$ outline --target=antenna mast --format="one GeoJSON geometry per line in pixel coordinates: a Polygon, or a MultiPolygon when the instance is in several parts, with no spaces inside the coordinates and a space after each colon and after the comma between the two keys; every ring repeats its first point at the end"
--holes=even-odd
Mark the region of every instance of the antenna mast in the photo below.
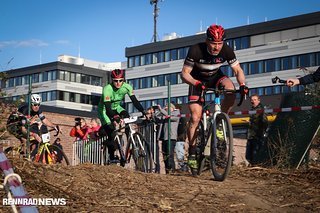
{"type": "MultiPolygon", "coordinates": [[[[158,5],[159,0],[154,0],[150,0],[150,4],[153,5],[154,5],[154,10],[153,14],[154,18],[154,29],[153,38],[153,42],[157,42],[157,36],[158,38],[157,31],[157,18],[159,14],[159,10],[158,5]]],[[[160,0],[161,1],[163,0],[160,0]]]]}

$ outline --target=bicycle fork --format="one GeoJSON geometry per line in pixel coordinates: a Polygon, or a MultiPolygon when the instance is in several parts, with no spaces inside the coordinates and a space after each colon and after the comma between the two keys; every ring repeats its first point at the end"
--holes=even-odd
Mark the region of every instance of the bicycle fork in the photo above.
{"type": "Polygon", "coordinates": [[[39,145],[39,149],[35,157],[35,161],[38,162],[40,161],[41,153],[42,155],[42,161],[45,165],[47,163],[46,160],[46,156],[45,151],[47,154],[48,164],[53,164],[54,162],[54,158],[48,147],[44,144],[43,143],[40,147],[39,145]]]}

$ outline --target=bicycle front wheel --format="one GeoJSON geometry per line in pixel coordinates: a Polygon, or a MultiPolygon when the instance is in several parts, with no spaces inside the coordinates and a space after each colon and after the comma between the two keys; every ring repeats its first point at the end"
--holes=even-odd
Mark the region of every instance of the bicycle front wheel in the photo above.
{"type": "Polygon", "coordinates": [[[135,170],[143,172],[148,173],[152,171],[152,161],[150,149],[150,145],[140,133],[134,133],[133,136],[134,144],[131,137],[129,143],[133,144],[132,145],[132,150],[131,150],[135,164],[135,170]]]}
{"type": "Polygon", "coordinates": [[[231,123],[229,117],[225,113],[221,112],[221,113],[217,114],[214,122],[213,123],[210,152],[210,163],[213,176],[215,180],[220,181],[225,180],[229,173],[231,168],[233,156],[233,133],[231,123]]]}
{"type": "Polygon", "coordinates": [[[53,144],[54,145],[49,145],[49,149],[50,153],[49,152],[47,158],[50,158],[51,156],[53,164],[55,164],[70,165],[69,160],[63,150],[58,146],[53,144]]]}

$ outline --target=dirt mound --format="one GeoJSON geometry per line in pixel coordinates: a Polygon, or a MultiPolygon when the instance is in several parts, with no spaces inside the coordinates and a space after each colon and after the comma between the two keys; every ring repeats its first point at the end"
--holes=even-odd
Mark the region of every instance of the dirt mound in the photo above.
{"type": "MultiPolygon", "coordinates": [[[[319,178],[320,168],[311,169],[307,172],[299,171],[291,171],[283,172],[261,168],[251,168],[233,167],[229,178],[223,182],[214,181],[211,174],[207,172],[196,178],[186,174],[177,173],[172,175],[146,174],[129,170],[118,166],[102,166],[87,164],[72,167],[40,165],[17,159],[12,159],[15,172],[19,174],[28,193],[33,198],[65,198],[67,202],[66,206],[38,206],[39,212],[133,212],[150,211],[161,212],[165,211],[174,212],[254,212],[258,211],[269,212],[311,212],[320,211],[320,182],[319,178]]],[[[1,211],[10,211],[10,207],[2,207],[1,211]]]]}

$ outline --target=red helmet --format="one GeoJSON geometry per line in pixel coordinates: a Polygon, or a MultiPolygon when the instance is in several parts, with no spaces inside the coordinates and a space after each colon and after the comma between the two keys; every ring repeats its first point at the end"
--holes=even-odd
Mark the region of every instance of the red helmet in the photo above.
{"type": "Polygon", "coordinates": [[[117,69],[116,69],[112,71],[111,74],[111,78],[116,79],[124,78],[124,74],[125,70],[117,69]]]}
{"type": "Polygon", "coordinates": [[[207,38],[209,41],[220,42],[224,40],[225,40],[225,31],[223,27],[219,25],[211,25],[207,30],[206,35],[207,33],[207,38]]]}

